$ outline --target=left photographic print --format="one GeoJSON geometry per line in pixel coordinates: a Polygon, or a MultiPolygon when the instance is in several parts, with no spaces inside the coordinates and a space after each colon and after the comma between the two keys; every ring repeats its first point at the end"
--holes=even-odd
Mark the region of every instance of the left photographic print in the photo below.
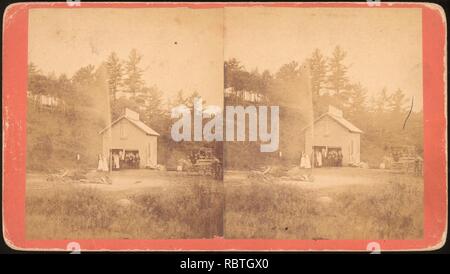
{"type": "Polygon", "coordinates": [[[173,110],[182,104],[189,111],[195,111],[195,98],[201,98],[200,104],[223,107],[223,9],[160,8],[154,9],[43,9],[30,9],[28,23],[28,65],[25,232],[27,240],[81,239],[195,239],[219,237],[223,235],[222,142],[176,142],[171,136],[170,126],[179,118],[173,110]]]}

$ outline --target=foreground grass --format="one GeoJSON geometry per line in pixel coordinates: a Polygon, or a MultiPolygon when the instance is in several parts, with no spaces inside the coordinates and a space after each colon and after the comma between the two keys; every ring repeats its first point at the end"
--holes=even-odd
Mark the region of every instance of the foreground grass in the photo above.
{"type": "Polygon", "coordinates": [[[255,180],[248,183],[227,185],[224,192],[223,184],[205,179],[183,179],[182,183],[168,187],[154,187],[127,192],[107,192],[97,189],[70,184],[56,184],[49,189],[27,191],[26,210],[26,230],[28,239],[92,239],[96,238],[137,239],[211,238],[220,234],[227,238],[298,239],[415,239],[423,237],[423,179],[401,175],[391,175],[386,182],[370,184],[345,186],[334,189],[306,189],[293,184],[282,184],[278,182],[267,183],[255,180]]]}
{"type": "Polygon", "coordinates": [[[343,190],[337,191],[309,190],[293,185],[283,185],[272,183],[253,182],[249,184],[226,188],[225,231],[226,238],[303,239],[414,239],[422,237],[423,229],[423,186],[422,179],[393,174],[386,184],[348,186],[343,190]]]}
{"type": "Polygon", "coordinates": [[[169,190],[162,188],[153,188],[127,196],[125,201],[116,196],[94,188],[69,185],[59,186],[42,193],[27,193],[26,208],[26,230],[28,239],[80,239],[107,238],[144,239],[195,238],[208,238],[222,234],[223,198],[221,191],[221,185],[213,182],[200,180],[199,182],[190,182],[169,190]]]}

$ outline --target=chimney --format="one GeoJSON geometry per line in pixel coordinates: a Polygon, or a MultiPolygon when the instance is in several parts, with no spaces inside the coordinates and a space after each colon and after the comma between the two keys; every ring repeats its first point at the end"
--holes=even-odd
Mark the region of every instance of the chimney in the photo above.
{"type": "Polygon", "coordinates": [[[138,113],[127,108],[125,110],[125,117],[126,117],[132,120],[139,120],[139,113],[138,113]]]}
{"type": "Polygon", "coordinates": [[[343,117],[343,113],[342,110],[339,109],[330,105],[329,104],[328,113],[334,116],[341,117],[343,117]]]}

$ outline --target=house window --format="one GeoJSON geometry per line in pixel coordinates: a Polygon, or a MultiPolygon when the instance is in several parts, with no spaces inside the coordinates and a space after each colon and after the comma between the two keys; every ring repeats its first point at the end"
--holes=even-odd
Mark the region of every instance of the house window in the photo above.
{"type": "Polygon", "coordinates": [[[325,131],[324,136],[327,137],[330,135],[329,128],[329,121],[326,117],[325,122],[325,131]]]}
{"type": "Polygon", "coordinates": [[[121,123],[120,126],[120,138],[122,139],[126,139],[127,137],[127,129],[125,123],[121,123]]]}

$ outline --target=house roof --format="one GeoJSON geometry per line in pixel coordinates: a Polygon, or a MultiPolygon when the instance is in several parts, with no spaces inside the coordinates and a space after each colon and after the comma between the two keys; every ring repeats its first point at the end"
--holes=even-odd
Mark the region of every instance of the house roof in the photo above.
{"type": "Polygon", "coordinates": [[[113,122],[108,126],[99,132],[99,134],[101,134],[105,132],[108,129],[123,119],[125,119],[146,133],[146,134],[155,136],[159,136],[161,135],[141,121],[140,120],[132,119],[129,117],[125,115],[123,115],[113,122]]]}
{"type": "MultiPolygon", "coordinates": [[[[363,133],[363,131],[341,116],[330,114],[332,113],[327,112],[318,117],[314,122],[315,123],[327,116],[331,118],[347,129],[351,132],[356,133],[363,133]]],[[[303,129],[304,130],[305,130],[311,126],[308,126],[303,129]]]]}

